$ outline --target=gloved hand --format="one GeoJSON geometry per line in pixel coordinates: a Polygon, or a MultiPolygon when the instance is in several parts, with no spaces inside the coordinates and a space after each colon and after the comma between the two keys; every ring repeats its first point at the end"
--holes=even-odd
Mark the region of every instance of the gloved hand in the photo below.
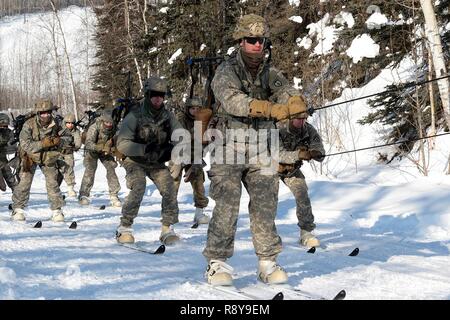
{"type": "Polygon", "coordinates": [[[110,154],[112,153],[112,149],[113,143],[112,139],[110,139],[106,141],[102,148],[102,153],[106,154],[104,155],[110,154]]]}
{"type": "Polygon", "coordinates": [[[300,149],[299,153],[298,154],[299,159],[302,160],[307,160],[307,161],[311,160],[311,155],[310,151],[309,151],[305,149],[300,149]]]}
{"type": "Polygon", "coordinates": [[[299,116],[303,118],[307,118],[308,115],[306,103],[304,101],[300,96],[293,96],[288,99],[288,104],[287,102],[289,115],[292,119],[295,116],[299,116]]]}
{"type": "Polygon", "coordinates": [[[251,101],[249,108],[250,108],[249,112],[249,116],[252,117],[274,118],[278,120],[283,120],[289,118],[289,110],[288,105],[278,104],[274,104],[268,101],[264,100],[259,100],[255,99],[251,101]]]}
{"type": "Polygon", "coordinates": [[[317,161],[322,161],[325,157],[320,151],[316,150],[310,150],[309,152],[312,159],[316,160],[317,161]]]}
{"type": "Polygon", "coordinates": [[[56,146],[58,146],[60,142],[60,137],[56,136],[56,137],[45,136],[41,141],[43,149],[44,148],[50,148],[56,146]]]}

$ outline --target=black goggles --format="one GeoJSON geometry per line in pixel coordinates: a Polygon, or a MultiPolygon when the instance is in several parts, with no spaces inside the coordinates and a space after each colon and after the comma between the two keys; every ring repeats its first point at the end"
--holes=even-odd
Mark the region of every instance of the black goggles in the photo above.
{"type": "Polygon", "coordinates": [[[260,44],[264,44],[265,42],[265,38],[263,37],[245,37],[244,40],[248,43],[254,45],[258,42],[260,44]]]}

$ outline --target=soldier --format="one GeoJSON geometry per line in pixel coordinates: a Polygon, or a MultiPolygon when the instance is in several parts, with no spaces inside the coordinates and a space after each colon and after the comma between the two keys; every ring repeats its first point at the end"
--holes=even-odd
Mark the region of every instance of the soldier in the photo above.
{"type": "Polygon", "coordinates": [[[183,129],[172,113],[165,109],[164,98],[167,91],[167,85],[165,80],[157,77],[150,77],[144,83],[144,98],[137,107],[133,109],[124,119],[117,138],[117,150],[124,155],[122,164],[126,171],[127,186],[130,190],[122,208],[122,215],[120,224],[117,230],[117,242],[122,243],[133,243],[132,226],[134,220],[137,216],[146,187],[146,176],[151,179],[162,196],[161,215],[162,228],[159,240],[164,244],[170,245],[180,239],[171,226],[178,222],[178,205],[174,182],[165,163],[170,160],[173,146],[171,139],[172,132],[177,129],[183,129]]]}
{"type": "Polygon", "coordinates": [[[17,185],[17,181],[8,163],[7,154],[14,153],[16,148],[16,146],[10,144],[13,142],[13,133],[11,129],[9,129],[10,120],[8,115],[4,113],[0,113],[0,168],[2,177],[0,179],[3,179],[11,190],[14,191],[14,187],[17,185]]]}
{"type": "Polygon", "coordinates": [[[95,119],[94,123],[90,125],[87,131],[85,143],[85,150],[84,163],[85,169],[79,192],[79,203],[82,205],[90,205],[89,195],[94,183],[96,169],[99,159],[106,169],[111,205],[115,207],[121,207],[121,202],[118,197],[118,193],[120,190],[120,184],[115,171],[117,164],[113,155],[114,149],[114,137],[116,130],[111,114],[107,111],[103,111],[102,115],[95,119]]]}
{"type": "MultiPolygon", "coordinates": [[[[185,172],[185,182],[190,182],[193,190],[194,204],[196,209],[194,217],[194,222],[200,224],[209,224],[209,216],[205,214],[203,209],[208,205],[208,199],[205,195],[204,183],[205,179],[203,168],[200,166],[185,165],[170,163],[169,168],[170,171],[175,183],[176,191],[177,195],[181,181],[183,168],[185,172]],[[195,167],[199,170],[194,171],[195,167]]],[[[194,129],[195,115],[203,105],[200,97],[194,97],[193,98],[187,99],[185,105],[185,111],[177,114],[177,119],[183,128],[189,131],[192,138],[191,143],[191,163],[194,163],[193,159],[194,157],[194,129]]]]}
{"type": "Polygon", "coordinates": [[[316,247],[320,245],[320,241],[311,233],[315,228],[314,217],[308,192],[308,188],[303,174],[300,169],[304,160],[308,161],[313,160],[323,162],[325,151],[320,136],[314,127],[306,122],[307,114],[304,114],[302,118],[293,119],[289,121],[281,121],[277,124],[279,131],[281,143],[280,156],[279,175],[284,184],[289,187],[295,198],[297,207],[296,212],[298,220],[298,225],[300,229],[300,244],[307,247],[316,247]]]}
{"type": "Polygon", "coordinates": [[[73,137],[73,143],[64,147],[61,152],[61,159],[64,163],[60,171],[67,185],[68,189],[68,197],[76,197],[77,195],[74,189],[75,184],[74,163],[74,152],[79,150],[81,146],[81,136],[80,131],[76,128],[75,123],[75,118],[74,114],[67,114],[63,120],[63,127],[59,134],[61,136],[69,136],[73,137]]]}
{"type": "MultiPolygon", "coordinates": [[[[208,262],[206,275],[208,282],[213,285],[232,285],[232,268],[224,261],[232,256],[242,188],[241,181],[245,187],[250,197],[249,209],[250,223],[256,255],[259,259],[258,270],[258,277],[261,281],[271,284],[287,282],[287,274],[276,262],[277,256],[282,250],[282,245],[275,226],[275,219],[277,208],[279,179],[275,171],[270,174],[264,172],[261,164],[212,164],[208,175],[211,181],[210,196],[216,203],[208,230],[206,247],[203,252],[208,262]]],[[[287,81],[280,71],[270,65],[264,49],[268,39],[268,29],[263,17],[251,14],[241,17],[232,36],[239,42],[240,47],[236,54],[219,66],[212,82],[212,87],[215,97],[220,104],[216,113],[218,130],[239,129],[269,130],[275,128],[275,122],[306,111],[306,106],[297,90],[289,86],[287,81]]],[[[248,143],[226,143],[225,150],[228,160],[228,153],[238,156],[244,153],[246,157],[250,156],[248,143]]]]}
{"type": "Polygon", "coordinates": [[[12,220],[19,221],[25,221],[25,214],[24,209],[29,201],[31,185],[37,167],[38,165],[45,177],[48,198],[52,212],[52,220],[55,222],[64,222],[64,215],[61,209],[64,203],[57,179],[58,171],[56,167],[56,163],[60,156],[61,147],[65,145],[67,140],[59,137],[58,133],[61,129],[52,116],[52,111],[57,109],[50,100],[40,100],[35,105],[36,115],[25,122],[19,136],[19,149],[21,161],[20,177],[18,185],[14,189],[12,200],[13,204],[12,220]]]}

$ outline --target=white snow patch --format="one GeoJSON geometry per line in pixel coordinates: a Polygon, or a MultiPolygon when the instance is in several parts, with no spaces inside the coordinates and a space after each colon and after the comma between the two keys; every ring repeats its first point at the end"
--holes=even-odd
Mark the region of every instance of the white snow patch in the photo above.
{"type": "Polygon", "coordinates": [[[346,50],[347,55],[353,59],[353,63],[357,63],[362,60],[363,57],[370,58],[374,58],[379,54],[380,46],[374,42],[374,40],[367,34],[363,34],[356,37],[352,42],[350,48],[346,50]]]}
{"type": "Polygon", "coordinates": [[[170,58],[168,61],[169,64],[173,64],[173,63],[182,53],[182,48],[179,48],[170,58]]]}
{"type": "Polygon", "coordinates": [[[297,23],[302,23],[303,21],[302,17],[300,16],[292,16],[288,19],[290,20],[297,23]]]}
{"type": "Polygon", "coordinates": [[[383,14],[379,12],[374,12],[367,20],[365,23],[369,29],[373,29],[378,28],[388,23],[388,18],[383,14]]]}
{"type": "Polygon", "coordinates": [[[355,22],[355,21],[352,14],[348,12],[342,11],[333,19],[333,22],[343,26],[346,23],[348,28],[352,28],[354,26],[355,22]]]}

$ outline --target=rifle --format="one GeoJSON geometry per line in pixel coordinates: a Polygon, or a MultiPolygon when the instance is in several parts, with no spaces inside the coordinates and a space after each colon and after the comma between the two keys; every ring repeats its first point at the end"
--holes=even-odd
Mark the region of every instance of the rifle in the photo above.
{"type": "Polygon", "coordinates": [[[225,60],[225,56],[216,56],[210,57],[190,58],[186,61],[190,68],[190,72],[192,81],[190,89],[190,93],[189,98],[192,98],[194,93],[194,88],[198,80],[198,74],[200,67],[204,75],[206,75],[206,80],[204,88],[204,95],[202,101],[205,101],[202,109],[197,112],[195,119],[202,122],[202,130],[201,134],[202,138],[202,143],[207,145],[208,141],[204,140],[203,137],[212,116],[213,110],[213,106],[215,102],[214,94],[211,87],[211,83],[213,79],[216,69],[220,63],[225,60]]]}
{"type": "Polygon", "coordinates": [[[127,86],[126,95],[124,98],[120,97],[121,98],[116,99],[116,105],[112,111],[112,116],[115,128],[117,128],[122,119],[124,119],[134,105],[137,103],[138,99],[132,96],[132,90],[131,86],[132,84],[131,71],[128,71],[127,76],[127,86]]]}

